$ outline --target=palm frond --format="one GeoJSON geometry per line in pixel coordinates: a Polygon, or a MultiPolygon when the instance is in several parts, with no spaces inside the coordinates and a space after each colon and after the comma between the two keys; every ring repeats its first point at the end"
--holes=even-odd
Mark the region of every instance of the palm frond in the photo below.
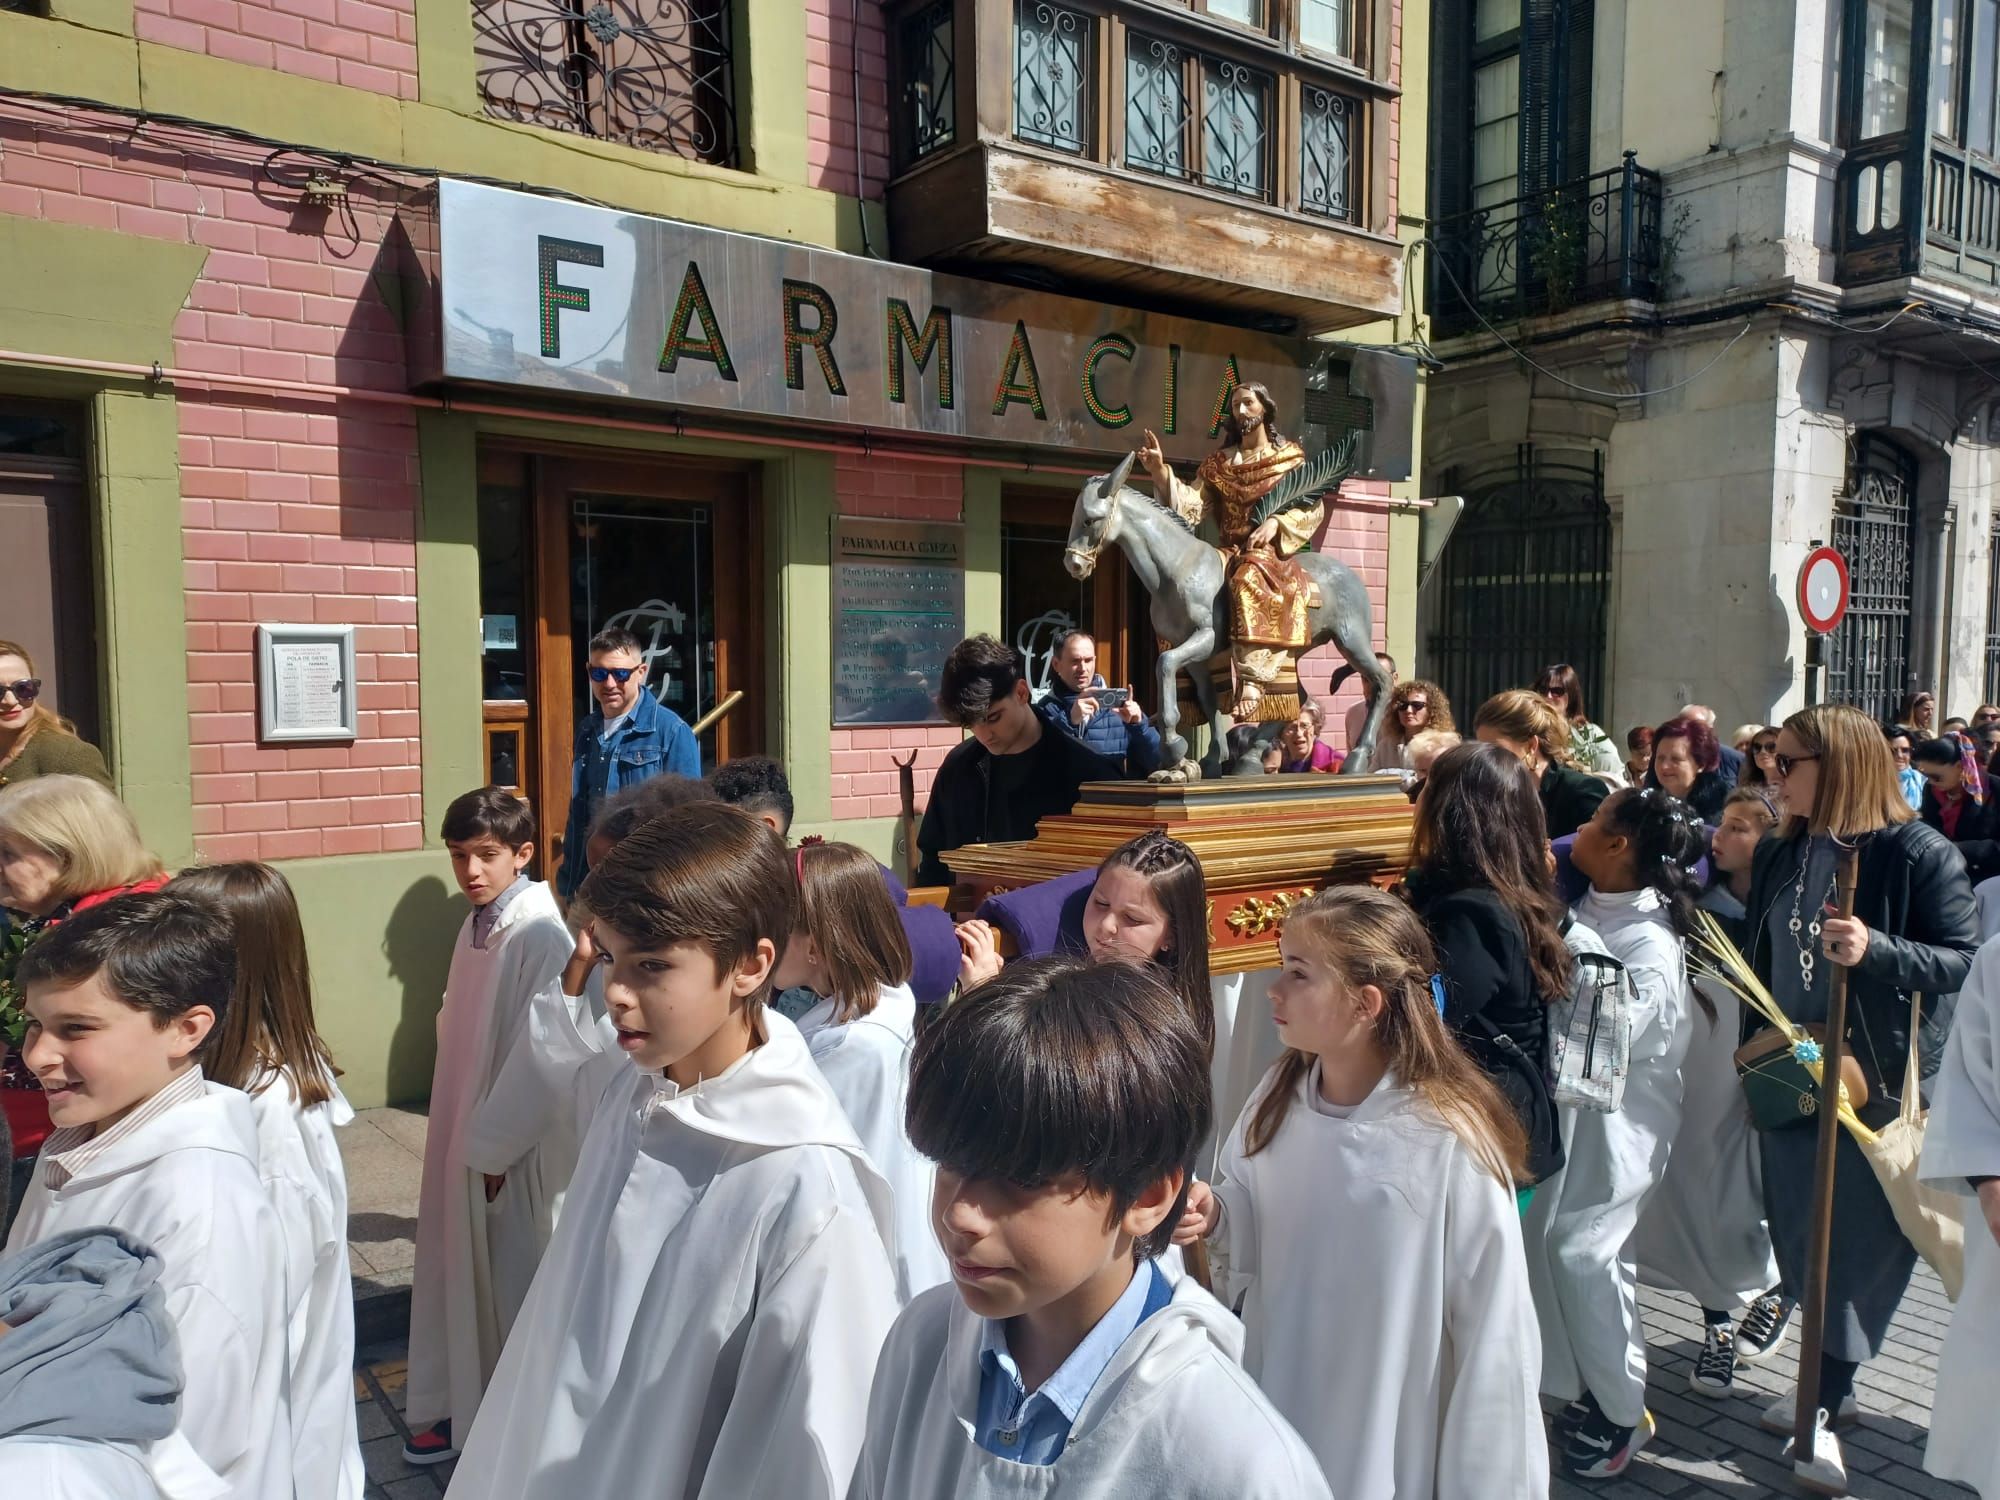
{"type": "Polygon", "coordinates": [[[1358,430],[1351,430],[1341,441],[1284,475],[1258,505],[1253,514],[1253,523],[1259,523],[1300,502],[1337,485],[1354,471],[1354,457],[1360,434],[1358,430]]]}

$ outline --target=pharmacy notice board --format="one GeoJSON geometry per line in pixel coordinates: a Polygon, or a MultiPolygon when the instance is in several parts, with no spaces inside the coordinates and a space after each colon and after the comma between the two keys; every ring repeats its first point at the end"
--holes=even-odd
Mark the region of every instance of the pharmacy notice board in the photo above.
{"type": "Polygon", "coordinates": [[[941,723],[935,700],[941,668],[950,651],[965,636],[964,527],[957,525],[836,517],[833,523],[833,721],[835,725],[941,723]]]}

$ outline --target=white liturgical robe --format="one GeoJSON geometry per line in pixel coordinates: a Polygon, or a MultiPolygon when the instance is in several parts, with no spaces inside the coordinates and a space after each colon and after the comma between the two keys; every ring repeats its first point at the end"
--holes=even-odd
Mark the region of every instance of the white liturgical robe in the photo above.
{"type": "Polygon", "coordinates": [[[771,1013],[762,1018],[768,1040],[717,1076],[686,1090],[608,1050],[552,987],[536,1005],[536,1033],[554,1077],[570,1072],[590,1119],[562,1217],[460,1458],[449,1493],[459,1500],[578,1500],[581,1496],[710,1497],[782,1496],[789,1500],[828,1500],[845,1492],[862,1439],[868,1389],[882,1341],[897,1312],[890,1198],[794,1025],[771,1013]]]}
{"type": "Polygon", "coordinates": [[[1252,1098],[1223,1149],[1215,1189],[1224,1207],[1214,1244],[1230,1295],[1245,1289],[1246,1369],[1312,1447],[1335,1495],[1420,1500],[1486,1495],[1531,1500],[1549,1493],[1548,1449],[1537,1393],[1541,1346],[1524,1262],[1515,1192],[1487,1170],[1427,1103],[1389,1078],[1344,1116],[1317,1105],[1318,1065],[1307,1073],[1276,1135],[1257,1155],[1244,1154],[1247,1127],[1271,1079],[1252,1098]]]}
{"type": "Polygon", "coordinates": [[[1176,1500],[1328,1500],[1330,1493],[1311,1452],[1239,1366],[1243,1332],[1235,1318],[1190,1279],[1175,1283],[1172,1300],[1127,1337],[1076,1413],[1065,1449],[1051,1465],[1027,1465],[987,1452],[976,1440],[984,1320],[966,1308],[952,1285],[921,1294],[900,1317],[883,1350],[867,1415],[867,1437],[849,1500],[1124,1500],[1128,1497],[1172,1496],[1176,1500]]]}
{"type": "Polygon", "coordinates": [[[533,997],[557,975],[575,948],[546,883],[532,883],[505,907],[482,949],[472,945],[474,915],[468,915],[455,947],[437,1025],[437,1053],[424,1154],[410,1317],[407,1416],[413,1431],[450,1419],[455,1442],[468,1430],[553,1227],[561,1183],[551,1189],[541,1178],[539,1150],[505,1166],[509,1181],[489,1205],[482,1176],[467,1161],[474,1114],[526,1026],[533,997]]]}
{"type": "MultiPolygon", "coordinates": [[[[1939,1358],[1926,1462],[1930,1474],[1972,1485],[1985,1500],[2000,1500],[2000,1423],[1995,1420],[1994,1391],[2000,1387],[2000,1248],[1976,1199],[1965,1202],[1965,1278],[1939,1358]]],[[[1969,1178],[2000,1176],[2000,938],[1981,946],[1958,1001],[1941,1069],[1934,1085],[1920,1170],[1923,1181],[1969,1194],[1969,1178]]]]}
{"type": "Polygon", "coordinates": [[[949,1279],[949,1267],[931,1226],[930,1205],[936,1168],[908,1140],[904,1121],[910,1051],[913,1045],[917,1002],[907,986],[883,987],[870,1014],[841,1023],[834,999],[825,999],[798,1018],[798,1028],[869,1156],[894,1193],[895,1256],[901,1301],[949,1279]]]}

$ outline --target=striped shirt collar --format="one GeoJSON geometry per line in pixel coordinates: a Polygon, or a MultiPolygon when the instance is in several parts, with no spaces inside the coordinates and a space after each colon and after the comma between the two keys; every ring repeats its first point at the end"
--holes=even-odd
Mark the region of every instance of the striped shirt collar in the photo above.
{"type": "Polygon", "coordinates": [[[46,1187],[57,1192],[81,1175],[106,1152],[176,1106],[202,1097],[205,1090],[204,1074],[198,1065],[187,1070],[109,1127],[98,1132],[93,1124],[55,1130],[47,1139],[42,1150],[46,1187]]]}

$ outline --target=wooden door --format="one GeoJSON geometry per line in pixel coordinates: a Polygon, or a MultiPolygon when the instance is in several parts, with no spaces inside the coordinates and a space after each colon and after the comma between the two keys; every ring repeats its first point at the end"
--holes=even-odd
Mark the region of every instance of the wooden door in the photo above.
{"type": "Polygon", "coordinates": [[[80,411],[31,403],[0,405],[0,559],[5,559],[5,586],[0,588],[0,638],[21,644],[29,653],[44,684],[42,702],[75,725],[79,734],[93,743],[102,744],[99,704],[100,654],[96,637],[96,605],[88,492],[82,454],[83,428],[80,411]]]}

